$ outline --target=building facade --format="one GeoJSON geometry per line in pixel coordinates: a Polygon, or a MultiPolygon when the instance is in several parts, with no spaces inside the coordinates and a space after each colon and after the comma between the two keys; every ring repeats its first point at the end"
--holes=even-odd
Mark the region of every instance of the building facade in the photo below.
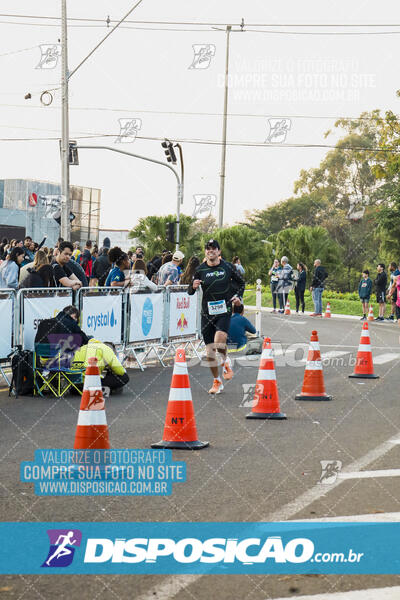
{"type": "Polygon", "coordinates": [[[100,237],[99,241],[101,246],[103,245],[103,241],[106,236],[110,239],[110,247],[118,246],[125,252],[126,252],[135,246],[135,240],[128,238],[129,230],[121,229],[108,229],[100,228],[100,237]]]}
{"type": "MultiPolygon", "coordinates": [[[[59,216],[61,197],[61,184],[34,180],[20,179],[2,179],[0,183],[0,233],[1,237],[21,239],[24,235],[29,235],[36,241],[41,241],[46,236],[46,246],[54,246],[60,234],[60,225],[56,220],[59,216]]],[[[79,186],[70,186],[71,210],[75,217],[71,224],[71,239],[83,244],[89,239],[97,243],[99,235],[101,190],[79,186]]]]}

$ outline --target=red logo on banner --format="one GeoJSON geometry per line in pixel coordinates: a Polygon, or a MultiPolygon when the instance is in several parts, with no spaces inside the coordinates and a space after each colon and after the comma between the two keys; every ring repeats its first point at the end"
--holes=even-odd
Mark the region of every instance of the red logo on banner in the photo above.
{"type": "Polygon", "coordinates": [[[37,206],[38,199],[37,198],[37,194],[35,193],[31,193],[29,196],[29,204],[32,208],[33,207],[37,206]]]}

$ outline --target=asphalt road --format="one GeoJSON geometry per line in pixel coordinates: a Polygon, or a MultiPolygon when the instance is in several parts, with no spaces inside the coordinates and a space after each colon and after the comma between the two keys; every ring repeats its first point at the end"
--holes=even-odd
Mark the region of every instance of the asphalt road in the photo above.
{"type": "MultiPolygon", "coordinates": [[[[60,400],[47,398],[9,398],[5,390],[0,393],[0,502],[1,521],[254,521],[312,519],[364,515],[374,518],[385,513],[400,513],[399,477],[351,478],[330,486],[317,484],[321,476],[321,461],[339,461],[353,471],[396,469],[400,456],[400,445],[385,446],[385,442],[400,435],[399,389],[400,383],[399,361],[400,355],[399,326],[389,323],[372,323],[370,327],[376,373],[381,377],[373,381],[349,379],[361,332],[359,321],[265,314],[262,323],[263,334],[271,337],[277,352],[276,365],[281,409],[289,417],[283,421],[246,420],[245,415],[250,411],[246,389],[255,383],[259,359],[236,362],[234,378],[219,396],[211,397],[206,393],[212,383],[208,369],[195,364],[189,370],[199,438],[210,441],[210,447],[198,452],[174,451],[174,459],[187,461],[187,482],[175,485],[170,497],[39,497],[34,494],[33,485],[19,482],[20,461],[32,459],[37,448],[65,448],[73,445],[80,399],[72,396],[60,400]],[[294,399],[301,389],[304,369],[302,345],[307,345],[313,328],[318,330],[323,357],[326,391],[333,396],[332,402],[299,402],[294,399]]],[[[20,598],[26,594],[31,598],[124,598],[167,600],[246,599],[256,600],[400,585],[398,576],[163,576],[2,576],[0,590],[3,598],[20,598]]],[[[129,389],[107,401],[107,416],[112,446],[116,448],[146,448],[161,439],[172,370],[154,366],[142,373],[131,369],[129,389]]]]}

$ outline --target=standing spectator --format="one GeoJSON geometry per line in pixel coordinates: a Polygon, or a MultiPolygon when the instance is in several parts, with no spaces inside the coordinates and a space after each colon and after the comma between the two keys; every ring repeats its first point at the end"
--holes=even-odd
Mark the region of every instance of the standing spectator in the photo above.
{"type": "Polygon", "coordinates": [[[106,249],[110,250],[111,246],[110,238],[109,237],[105,237],[103,241],[103,248],[108,248],[106,249]]]}
{"type": "Polygon", "coordinates": [[[279,279],[277,289],[278,296],[280,309],[278,313],[284,313],[287,300],[289,293],[292,288],[293,280],[293,270],[291,266],[288,262],[288,258],[284,255],[281,259],[282,268],[279,273],[279,279]]]}
{"type": "Polygon", "coordinates": [[[368,309],[372,288],[372,281],[369,277],[369,270],[365,269],[362,273],[362,278],[359,284],[358,291],[360,300],[361,300],[363,311],[363,316],[361,320],[367,320],[368,309]]]}
{"type": "Polygon", "coordinates": [[[106,246],[101,249],[101,253],[93,265],[92,276],[89,283],[91,287],[104,286],[109,272],[111,268],[110,263],[108,256],[109,250],[106,246]]]}
{"type": "Polygon", "coordinates": [[[144,257],[144,252],[143,247],[139,246],[137,246],[135,250],[135,259],[143,259],[144,257]]]}
{"type": "Polygon", "coordinates": [[[130,249],[127,253],[130,263],[130,268],[134,267],[133,266],[133,264],[135,260],[133,253],[130,249]]]}
{"type": "Polygon", "coordinates": [[[93,262],[93,265],[99,254],[99,249],[97,245],[98,244],[95,244],[92,249],[91,254],[93,262]]]}
{"type": "Polygon", "coordinates": [[[87,279],[90,279],[92,275],[93,263],[92,257],[90,251],[86,248],[85,248],[80,258],[80,265],[84,271],[87,279]]]}
{"type": "Polygon", "coordinates": [[[271,268],[268,273],[270,277],[270,287],[272,296],[273,306],[273,310],[272,312],[276,313],[277,292],[277,288],[279,280],[279,274],[282,268],[279,263],[279,259],[275,259],[271,268]]]}
{"type": "Polygon", "coordinates": [[[391,299],[391,314],[387,320],[395,321],[396,306],[397,296],[397,289],[396,285],[397,277],[400,273],[400,271],[397,266],[396,262],[391,262],[389,266],[390,276],[390,282],[388,290],[388,295],[391,299]]]}
{"type": "Polygon", "coordinates": [[[77,261],[82,267],[83,255],[86,249],[87,251],[88,249],[89,254],[91,254],[92,248],[92,242],[91,240],[87,240],[84,249],[80,255],[78,261],[77,261]]]}
{"type": "Polygon", "coordinates": [[[30,236],[25,236],[22,247],[24,251],[25,254],[24,259],[21,266],[27,265],[29,263],[33,262],[34,257],[34,253],[31,249],[32,239],[30,236]]]}
{"type": "Polygon", "coordinates": [[[385,266],[383,263],[379,263],[377,267],[377,276],[375,280],[376,290],[376,295],[377,301],[379,305],[379,316],[374,321],[384,321],[384,317],[386,301],[387,275],[385,271],[385,266]]]}
{"type": "MultiPolygon", "coordinates": [[[[71,260],[67,263],[69,268],[76,277],[81,283],[83,288],[88,286],[88,281],[84,271],[81,265],[73,260],[71,260]]],[[[53,254],[53,259],[52,264],[59,253],[59,247],[55,247],[53,254]]]]}
{"type": "Polygon", "coordinates": [[[53,267],[48,263],[43,264],[35,268],[29,268],[27,276],[23,278],[19,285],[19,289],[26,288],[49,288],[56,287],[54,276],[54,272],[53,267]]]}
{"type": "Polygon", "coordinates": [[[172,260],[163,264],[159,271],[158,276],[158,285],[177,285],[179,282],[179,278],[180,276],[178,267],[181,265],[184,258],[184,254],[178,250],[172,255],[172,260]]]}
{"type": "Polygon", "coordinates": [[[6,253],[6,247],[8,244],[8,239],[4,237],[1,242],[0,247],[0,260],[4,260],[6,253]]]}
{"type": "Polygon", "coordinates": [[[115,287],[123,287],[130,284],[130,277],[126,278],[125,275],[124,270],[129,270],[130,263],[127,254],[118,247],[110,248],[108,255],[109,262],[113,264],[112,268],[109,272],[106,281],[105,285],[115,287]]]}
{"type": "Polygon", "coordinates": [[[186,285],[190,285],[192,283],[194,276],[194,274],[197,268],[200,264],[200,262],[199,258],[195,255],[189,259],[187,266],[185,270],[182,274],[180,278],[180,284],[186,285]]]}
{"type": "Polygon", "coordinates": [[[24,250],[20,247],[16,247],[12,249],[8,259],[3,262],[0,267],[0,288],[7,288],[18,289],[18,282],[20,266],[24,259],[24,250]]]}
{"type": "Polygon", "coordinates": [[[242,277],[244,277],[245,271],[245,270],[241,264],[240,258],[238,256],[234,256],[232,259],[232,263],[236,268],[238,270],[242,277]]]}
{"type": "Polygon", "coordinates": [[[136,259],[134,263],[132,268],[131,279],[131,284],[134,288],[145,287],[149,288],[152,291],[157,291],[158,287],[157,285],[148,279],[146,266],[144,260],[140,259],[136,259]]]}
{"type": "Polygon", "coordinates": [[[56,285],[59,287],[64,287],[71,288],[74,290],[78,290],[82,285],[81,281],[78,278],[73,272],[69,265],[73,250],[73,246],[71,242],[60,242],[58,248],[58,252],[52,264],[56,285]]]}
{"type": "Polygon", "coordinates": [[[81,251],[79,241],[78,243],[77,241],[73,243],[74,251],[73,249],[72,258],[76,261],[74,262],[79,262],[79,258],[81,254],[81,251]]]}
{"type": "Polygon", "coordinates": [[[154,280],[162,263],[161,257],[159,255],[155,255],[147,264],[147,275],[149,279],[154,280]]]}
{"type": "Polygon", "coordinates": [[[297,269],[299,274],[295,286],[296,311],[298,314],[301,303],[302,311],[304,315],[305,308],[305,304],[304,295],[306,287],[306,277],[307,269],[304,263],[300,262],[297,265],[297,269]]]}
{"type": "Polygon", "coordinates": [[[326,279],[328,275],[325,269],[321,264],[321,259],[315,259],[314,264],[315,268],[311,285],[310,290],[312,293],[312,297],[314,304],[314,312],[309,316],[322,316],[322,296],[324,289],[326,279]]]}
{"type": "MultiPolygon", "coordinates": [[[[49,264],[48,258],[44,250],[38,250],[32,262],[26,264],[21,267],[19,275],[19,280],[20,286],[28,276],[33,268],[36,272],[41,265],[49,264]]],[[[27,285],[23,287],[28,287],[27,285]]]]}

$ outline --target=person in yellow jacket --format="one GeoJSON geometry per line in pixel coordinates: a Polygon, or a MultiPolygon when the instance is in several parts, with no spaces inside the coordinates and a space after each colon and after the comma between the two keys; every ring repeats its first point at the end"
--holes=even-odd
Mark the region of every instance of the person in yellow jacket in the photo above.
{"type": "Polygon", "coordinates": [[[88,344],[81,347],[75,352],[72,364],[72,368],[80,368],[84,369],[88,366],[89,358],[96,357],[103,387],[109,387],[111,391],[122,387],[128,383],[129,377],[125,369],[120,362],[112,348],[108,345],[100,341],[94,339],[90,339],[88,344]]]}

